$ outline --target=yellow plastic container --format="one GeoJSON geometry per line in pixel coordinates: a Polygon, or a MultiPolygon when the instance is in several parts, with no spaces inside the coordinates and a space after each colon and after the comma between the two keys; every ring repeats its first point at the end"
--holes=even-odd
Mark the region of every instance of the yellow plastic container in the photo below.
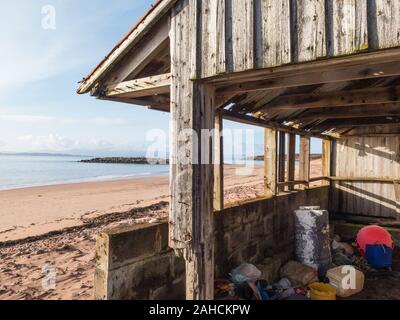
{"type": "Polygon", "coordinates": [[[337,294],[336,288],[329,284],[321,283],[314,283],[310,285],[309,284],[310,292],[310,296],[311,300],[336,300],[336,292],[337,294]]]}

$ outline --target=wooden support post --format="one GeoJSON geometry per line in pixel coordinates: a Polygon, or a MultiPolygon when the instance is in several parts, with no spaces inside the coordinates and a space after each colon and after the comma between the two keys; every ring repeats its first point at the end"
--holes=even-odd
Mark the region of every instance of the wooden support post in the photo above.
{"type": "MultiPolygon", "coordinates": [[[[296,135],[294,134],[289,134],[288,149],[288,163],[287,161],[288,169],[288,181],[294,181],[295,179],[295,174],[296,154],[296,135]]],[[[294,190],[294,185],[290,185],[288,188],[289,192],[294,190]]]]}
{"type": "Polygon", "coordinates": [[[224,162],[223,141],[223,137],[222,133],[223,129],[223,123],[222,110],[217,110],[215,116],[214,139],[214,210],[219,211],[224,208],[224,162]]]}
{"type": "MultiPolygon", "coordinates": [[[[330,177],[331,175],[331,143],[330,139],[323,139],[322,146],[322,175],[325,177],[330,177]]],[[[325,185],[330,185],[330,182],[331,181],[327,180],[322,182],[324,186],[325,185]]]]}
{"type": "Polygon", "coordinates": [[[215,123],[215,89],[209,85],[199,83],[195,80],[199,77],[198,57],[200,56],[199,47],[196,41],[200,23],[199,14],[199,1],[187,0],[182,0],[173,7],[172,12],[170,37],[171,41],[171,158],[170,180],[171,193],[169,226],[170,240],[170,245],[178,255],[184,257],[186,264],[186,299],[191,300],[214,300],[214,252],[213,177],[214,173],[212,147],[212,133],[215,123]]]}
{"type": "Polygon", "coordinates": [[[277,193],[277,153],[278,137],[276,129],[265,128],[264,149],[264,168],[265,176],[264,174],[265,192],[267,197],[275,196],[277,193]]]}
{"type": "Polygon", "coordinates": [[[396,204],[396,220],[400,221],[400,180],[395,180],[394,183],[395,198],[396,204]]]}
{"type": "Polygon", "coordinates": [[[201,137],[203,130],[212,130],[214,125],[214,117],[213,94],[212,88],[205,85],[192,84],[192,86],[186,86],[184,90],[192,90],[194,96],[193,103],[179,101],[179,96],[174,95],[171,105],[171,113],[173,122],[171,160],[171,193],[170,216],[170,245],[179,256],[183,256],[186,261],[186,296],[188,300],[213,300],[214,270],[213,198],[213,177],[214,173],[212,145],[212,141],[204,141],[201,137]]]}
{"type": "Polygon", "coordinates": [[[310,137],[306,136],[300,136],[300,142],[299,163],[299,180],[307,181],[307,185],[301,185],[300,188],[304,189],[309,187],[310,173],[310,137]]]}
{"type": "MultiPolygon", "coordinates": [[[[278,165],[278,182],[285,182],[285,171],[286,151],[286,133],[284,132],[279,132],[279,144],[278,165]]],[[[285,187],[283,186],[282,188],[282,186],[278,188],[279,192],[280,192],[284,191],[285,187]]]]}

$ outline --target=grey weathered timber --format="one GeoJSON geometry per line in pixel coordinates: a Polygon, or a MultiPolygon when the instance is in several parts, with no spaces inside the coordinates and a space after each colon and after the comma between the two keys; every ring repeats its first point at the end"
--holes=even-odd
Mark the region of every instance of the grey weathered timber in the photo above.
{"type": "MultiPolygon", "coordinates": [[[[201,48],[202,54],[200,58],[201,69],[200,76],[204,78],[214,77],[220,74],[253,70],[258,67],[267,70],[272,67],[286,65],[291,63],[316,61],[322,58],[356,56],[361,52],[400,47],[400,5],[399,1],[377,0],[203,0],[196,4],[198,11],[195,18],[199,20],[200,33],[196,34],[194,40],[201,48]]],[[[97,85],[111,84],[134,79],[144,67],[153,63],[157,64],[158,55],[168,53],[168,32],[171,7],[180,5],[181,1],[165,0],[159,3],[102,62],[83,82],[78,91],[80,93],[88,92],[97,85]]]]}
{"type": "Polygon", "coordinates": [[[326,45],[325,14],[325,0],[298,0],[296,1],[292,1],[293,19],[291,27],[291,31],[293,39],[293,58],[294,62],[302,62],[314,60],[326,56],[326,45]]]}
{"type": "Polygon", "coordinates": [[[290,0],[254,0],[255,12],[255,62],[257,68],[266,68],[286,64],[291,62],[290,24],[290,0]]]}
{"type": "Polygon", "coordinates": [[[104,91],[105,96],[109,97],[124,98],[132,98],[146,96],[156,95],[170,92],[171,80],[171,74],[167,73],[169,74],[164,74],[145,78],[122,82],[117,84],[107,86],[104,91]]]}
{"type": "MultiPolygon", "coordinates": [[[[306,188],[307,186],[308,188],[310,177],[310,137],[304,136],[300,136],[300,141],[299,162],[299,180],[302,180],[307,182],[306,188]]],[[[302,189],[305,186],[301,186],[302,189]]]]}
{"type": "Polygon", "coordinates": [[[204,0],[201,4],[201,17],[202,23],[201,38],[202,58],[201,73],[202,77],[207,77],[222,73],[226,71],[225,32],[225,0],[204,0]]]}
{"type": "Polygon", "coordinates": [[[400,136],[397,134],[389,136],[385,135],[379,136],[358,136],[346,137],[335,141],[334,145],[335,153],[335,160],[334,164],[336,177],[331,177],[332,181],[331,196],[332,211],[337,212],[377,217],[394,218],[398,218],[398,200],[395,180],[400,176],[400,136]]]}
{"type": "Polygon", "coordinates": [[[391,0],[368,0],[368,20],[369,44],[372,49],[380,49],[398,46],[400,45],[400,2],[391,0]]]}
{"type": "Polygon", "coordinates": [[[400,180],[395,180],[393,184],[394,184],[395,201],[396,203],[396,220],[400,221],[400,180]]]}
{"type": "Polygon", "coordinates": [[[145,36],[145,38],[134,46],[124,57],[122,63],[120,63],[111,68],[108,78],[104,81],[103,85],[113,84],[137,78],[141,71],[159,57],[164,51],[168,52],[170,40],[169,38],[170,24],[170,16],[166,16],[159,21],[145,36]]]}
{"type": "MultiPolygon", "coordinates": [[[[307,76],[312,72],[311,76],[317,77],[318,81],[313,83],[323,83],[328,82],[331,76],[335,77],[333,82],[360,79],[363,74],[368,78],[382,70],[376,69],[370,73],[370,68],[378,68],[379,64],[391,63],[395,65],[399,62],[400,48],[391,48],[391,49],[348,56],[335,57],[334,59],[326,59],[302,63],[279,66],[273,68],[250,70],[238,73],[230,73],[209,78],[209,82],[220,86],[227,82],[236,83],[252,81],[269,80],[286,76],[292,77],[299,74],[306,76],[305,84],[312,84],[311,79],[307,76]],[[339,74],[348,71],[351,76],[348,74],[341,75],[339,74]],[[326,73],[318,78],[318,73],[326,73]]],[[[390,71],[387,64],[384,71],[390,71]]],[[[298,80],[297,85],[302,85],[298,80]]]]}
{"type": "Polygon", "coordinates": [[[367,11],[367,1],[363,0],[326,0],[327,10],[327,24],[328,28],[327,32],[328,36],[328,52],[329,56],[336,56],[356,53],[368,49],[368,34],[367,11]]]}
{"type": "Polygon", "coordinates": [[[313,109],[302,114],[296,117],[297,120],[304,121],[321,118],[332,119],[360,118],[378,117],[389,116],[400,116],[400,103],[389,103],[385,104],[374,105],[360,106],[353,106],[348,109],[340,107],[313,109]]]}
{"type": "Polygon", "coordinates": [[[391,86],[389,87],[381,87],[346,91],[328,92],[317,93],[312,95],[306,94],[299,94],[279,97],[272,102],[263,107],[261,110],[283,109],[316,108],[321,108],[336,107],[368,105],[386,103],[398,102],[400,99],[400,86],[391,86]]]}
{"type": "MultiPolygon", "coordinates": [[[[296,154],[296,135],[292,133],[293,134],[289,134],[288,145],[288,159],[287,161],[288,181],[294,181],[295,179],[295,174],[296,154]]],[[[293,186],[289,186],[289,190],[293,190],[294,188],[294,184],[293,186]]]]}
{"type": "MultiPolygon", "coordinates": [[[[325,177],[329,177],[331,174],[331,141],[328,139],[323,139],[322,142],[322,175],[325,177]]],[[[324,181],[323,184],[325,184],[329,185],[329,181],[324,181]]]]}
{"type": "Polygon", "coordinates": [[[173,11],[171,25],[171,57],[172,63],[171,70],[172,74],[171,97],[172,140],[171,147],[171,195],[169,231],[170,235],[170,244],[177,254],[183,256],[186,262],[186,299],[213,299],[214,273],[213,208],[213,181],[212,150],[207,150],[211,144],[212,137],[208,137],[207,141],[202,141],[202,130],[213,130],[215,118],[214,109],[214,89],[207,85],[198,84],[191,80],[199,74],[198,57],[198,48],[195,42],[199,24],[197,10],[198,1],[192,0],[180,1],[173,11]],[[205,154],[209,156],[208,161],[203,164],[205,154]]]}
{"type": "MultiPolygon", "coordinates": [[[[279,139],[278,160],[278,182],[280,183],[285,182],[285,175],[286,167],[285,169],[286,155],[286,133],[284,132],[279,132],[279,139]]],[[[279,192],[284,191],[284,186],[280,186],[279,188],[279,192]]]]}
{"type": "Polygon", "coordinates": [[[314,127],[310,130],[318,132],[326,130],[330,128],[336,128],[340,129],[341,128],[357,127],[374,126],[380,125],[393,126],[398,126],[400,123],[400,117],[383,116],[381,117],[374,117],[350,118],[335,120],[325,120],[327,121],[322,120],[323,122],[314,127]]]}
{"type": "Polygon", "coordinates": [[[100,80],[104,79],[106,75],[129,51],[133,47],[140,42],[143,38],[157,23],[161,19],[169,12],[177,0],[164,0],[151,12],[143,19],[142,23],[138,24],[136,28],[132,30],[128,36],[116,47],[112,50],[108,56],[92,71],[90,75],[83,80],[77,91],[80,94],[89,92],[100,80]]]}
{"type": "Polygon", "coordinates": [[[228,72],[236,72],[251,69],[254,67],[254,13],[253,0],[226,0],[227,5],[226,8],[227,30],[227,44],[226,48],[227,52],[227,68],[228,72]]]}
{"type": "Polygon", "coordinates": [[[223,132],[223,121],[222,110],[216,110],[215,115],[214,138],[213,142],[214,148],[214,203],[214,210],[221,211],[224,207],[224,167],[223,132]]]}
{"type": "Polygon", "coordinates": [[[265,192],[268,197],[277,195],[277,165],[278,135],[276,129],[265,128],[264,145],[264,178],[265,192]]]}
{"type": "Polygon", "coordinates": [[[266,128],[275,129],[281,131],[281,132],[292,133],[317,137],[322,138],[326,137],[326,135],[318,134],[288,126],[284,125],[271,121],[265,121],[261,119],[250,116],[240,114],[226,110],[223,110],[223,115],[224,119],[233,121],[245,124],[254,125],[266,128]]]}
{"type": "Polygon", "coordinates": [[[300,71],[289,74],[281,75],[277,74],[273,77],[267,74],[263,75],[264,79],[253,79],[249,77],[245,79],[231,79],[230,84],[221,85],[217,90],[217,94],[222,95],[227,95],[238,94],[242,92],[247,92],[271,89],[288,88],[299,86],[311,85],[323,83],[333,83],[356,80],[396,76],[400,74],[400,68],[393,68],[393,62],[388,63],[384,63],[341,68],[333,68],[327,71],[325,70],[316,70],[309,71],[304,74],[300,71]]]}

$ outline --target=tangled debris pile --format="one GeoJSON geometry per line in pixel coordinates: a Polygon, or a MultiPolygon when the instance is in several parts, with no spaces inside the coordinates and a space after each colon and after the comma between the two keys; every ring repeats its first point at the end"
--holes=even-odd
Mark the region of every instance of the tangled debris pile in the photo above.
{"type": "Polygon", "coordinates": [[[227,279],[220,279],[215,282],[215,289],[216,299],[223,300],[333,300],[340,298],[348,298],[356,295],[363,291],[367,275],[376,274],[382,271],[391,273],[392,257],[394,246],[391,236],[384,228],[377,226],[368,226],[360,230],[354,243],[342,242],[338,235],[334,235],[331,240],[329,229],[329,213],[325,210],[321,210],[317,207],[303,207],[295,213],[295,232],[296,246],[295,259],[280,266],[279,278],[274,281],[266,281],[272,277],[261,270],[270,270],[261,265],[255,266],[251,264],[244,263],[232,270],[227,279]]]}

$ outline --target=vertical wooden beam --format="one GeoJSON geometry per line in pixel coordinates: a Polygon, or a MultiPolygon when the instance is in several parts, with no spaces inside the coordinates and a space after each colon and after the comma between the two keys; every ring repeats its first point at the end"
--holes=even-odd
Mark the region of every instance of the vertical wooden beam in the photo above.
{"type": "Polygon", "coordinates": [[[302,185],[301,188],[304,189],[305,187],[309,188],[310,172],[310,137],[308,136],[300,136],[300,142],[299,163],[299,180],[307,181],[307,185],[306,186],[302,185]]]}
{"type": "Polygon", "coordinates": [[[267,197],[269,197],[277,195],[277,153],[278,137],[276,129],[272,129],[266,128],[265,130],[264,147],[264,168],[265,176],[264,174],[265,192],[267,197]]]}
{"type": "Polygon", "coordinates": [[[199,75],[199,50],[198,35],[201,31],[199,8],[200,2],[196,0],[182,0],[176,4],[172,11],[170,39],[171,39],[171,71],[172,75],[171,86],[171,178],[170,182],[171,192],[169,227],[170,237],[170,246],[175,250],[176,254],[183,257],[186,262],[186,297],[190,300],[210,300],[214,298],[214,245],[213,222],[213,171],[212,138],[210,131],[214,128],[215,118],[215,90],[207,84],[198,84],[195,80],[199,75]],[[208,138],[203,140],[203,133],[206,129],[208,133],[208,138]]]}
{"type": "Polygon", "coordinates": [[[225,20],[226,16],[225,11],[226,3],[225,5],[226,0],[202,0],[202,4],[201,8],[202,12],[202,31],[201,33],[202,53],[206,59],[201,59],[202,67],[201,69],[202,77],[208,77],[225,72],[226,68],[225,38],[226,34],[225,29],[226,24],[225,20]]]}
{"type": "Polygon", "coordinates": [[[396,220],[399,221],[400,221],[400,180],[398,180],[394,181],[395,201],[396,201],[396,220]]]}
{"type": "Polygon", "coordinates": [[[257,68],[267,68],[276,66],[286,64],[291,62],[290,33],[290,0],[254,0],[255,12],[254,21],[255,19],[255,59],[257,68]],[[274,20],[274,24],[270,22],[274,20]]]}
{"type": "Polygon", "coordinates": [[[368,35],[369,45],[371,49],[380,49],[399,46],[400,44],[400,1],[378,0],[368,0],[368,35]]]}
{"type": "Polygon", "coordinates": [[[353,54],[360,51],[368,49],[368,32],[367,9],[367,1],[363,0],[326,0],[325,3],[327,16],[326,14],[327,41],[328,45],[327,51],[329,56],[336,56],[348,54],[353,54]]]}
{"type": "Polygon", "coordinates": [[[224,208],[224,162],[223,141],[223,137],[222,133],[223,129],[223,123],[222,110],[217,110],[215,116],[214,139],[214,210],[219,211],[224,208]]]}
{"type": "Polygon", "coordinates": [[[237,72],[252,69],[254,68],[254,5],[253,0],[227,0],[226,12],[227,26],[226,34],[227,32],[227,70],[230,72],[237,72]]]}
{"type": "Polygon", "coordinates": [[[292,62],[302,62],[315,60],[326,55],[325,4],[325,0],[291,0],[291,17],[292,15],[291,29],[292,45],[291,43],[292,53],[292,62]]]}
{"type": "MultiPolygon", "coordinates": [[[[288,150],[288,164],[287,162],[288,168],[288,181],[294,181],[295,179],[295,174],[296,154],[296,135],[291,133],[290,135],[289,133],[288,150]]],[[[288,187],[289,191],[295,190],[294,189],[294,185],[292,185],[288,187]]]]}
{"type": "MultiPolygon", "coordinates": [[[[279,140],[278,169],[278,182],[285,182],[285,171],[286,151],[286,133],[284,132],[279,132],[279,140]]],[[[278,189],[280,193],[286,189],[284,187],[279,187],[278,189]]]]}
{"type": "MultiPolygon", "coordinates": [[[[330,139],[323,139],[322,142],[322,175],[328,177],[331,175],[331,143],[330,139]]],[[[324,180],[323,185],[330,185],[329,181],[325,181],[324,180]]]]}

